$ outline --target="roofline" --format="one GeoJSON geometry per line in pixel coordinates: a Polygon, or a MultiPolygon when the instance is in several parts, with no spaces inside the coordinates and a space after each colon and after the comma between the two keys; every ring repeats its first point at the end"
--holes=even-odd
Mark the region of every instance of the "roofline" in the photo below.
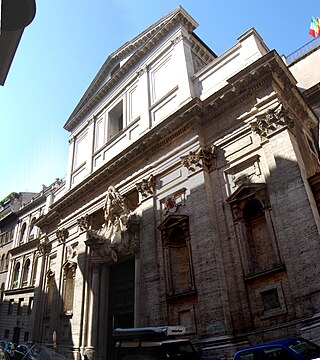
{"type": "Polygon", "coordinates": [[[85,110],[83,115],[82,110],[88,102],[92,100],[97,93],[108,84],[110,84],[110,80],[115,78],[111,78],[101,87],[104,77],[118,59],[131,52],[134,47],[134,55],[135,53],[134,60],[141,57],[141,50],[146,44],[150,44],[152,40],[157,39],[156,36],[160,30],[165,29],[166,25],[176,18],[180,15],[188,22],[190,34],[199,24],[180,6],[157,21],[131,40],[124,44],[115,51],[109,55],[80,100],[63,127],[65,130],[70,131],[78,124],[80,118],[88,112],[85,110]]]}

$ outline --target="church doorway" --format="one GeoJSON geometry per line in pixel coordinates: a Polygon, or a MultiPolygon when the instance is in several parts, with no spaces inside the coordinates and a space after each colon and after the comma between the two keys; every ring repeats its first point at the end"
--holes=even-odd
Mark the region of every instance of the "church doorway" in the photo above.
{"type": "Polygon", "coordinates": [[[15,327],[14,329],[12,342],[18,344],[20,343],[20,327],[15,327]]]}
{"type": "Polygon", "coordinates": [[[109,359],[114,345],[112,341],[112,335],[113,329],[120,327],[123,328],[134,327],[134,305],[135,263],[133,258],[129,260],[110,267],[108,313],[108,344],[112,344],[112,346],[108,346],[108,357],[109,359]]]}

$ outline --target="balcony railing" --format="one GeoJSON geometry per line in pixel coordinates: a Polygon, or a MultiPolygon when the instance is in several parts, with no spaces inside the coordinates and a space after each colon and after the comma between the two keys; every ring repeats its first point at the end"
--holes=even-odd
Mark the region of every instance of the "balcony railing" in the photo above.
{"type": "Polygon", "coordinates": [[[318,36],[303,46],[287,56],[286,55],[286,59],[287,65],[288,65],[298,58],[307,53],[311,50],[319,45],[320,45],[320,36],[318,36]]]}

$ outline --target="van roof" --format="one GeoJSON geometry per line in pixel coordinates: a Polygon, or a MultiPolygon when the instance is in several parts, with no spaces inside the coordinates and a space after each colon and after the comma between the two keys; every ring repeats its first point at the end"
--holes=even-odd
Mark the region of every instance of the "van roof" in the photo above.
{"type": "Polygon", "coordinates": [[[157,327],[152,327],[130,328],[118,328],[114,329],[113,333],[113,337],[119,339],[140,339],[138,340],[145,339],[155,339],[172,337],[177,335],[181,335],[185,334],[186,330],[185,326],[161,326],[157,327]]]}
{"type": "Polygon", "coordinates": [[[259,348],[266,346],[275,345],[286,345],[292,342],[299,340],[308,341],[300,337],[295,337],[291,338],[287,338],[275,340],[259,344],[244,348],[236,352],[238,353],[249,350],[259,348]]]}

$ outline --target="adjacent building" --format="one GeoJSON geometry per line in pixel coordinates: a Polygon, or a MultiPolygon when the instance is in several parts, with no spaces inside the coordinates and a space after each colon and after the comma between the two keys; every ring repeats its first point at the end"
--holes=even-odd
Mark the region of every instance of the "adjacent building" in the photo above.
{"type": "Polygon", "coordinates": [[[27,260],[39,262],[34,284],[34,306],[37,310],[31,340],[51,345],[56,338],[58,349],[70,358],[112,359],[112,332],[115,327],[134,327],[165,324],[186,326],[188,336],[211,356],[232,356],[235,350],[252,343],[298,334],[320,342],[319,227],[319,148],[318,143],[319,75],[308,78],[305,63],[317,63],[320,52],[318,46],[291,62],[269,49],[255,30],[251,29],[239,37],[235,45],[218,57],[194,32],[198,23],[180,6],[109,56],[63,127],[71,133],[67,177],[47,199],[45,212],[20,211],[20,230],[28,217],[38,229],[37,250],[27,242],[22,249],[17,238],[12,250],[11,275],[9,283],[13,284],[17,263],[23,269],[27,260]]]}
{"type": "Polygon", "coordinates": [[[31,341],[34,337],[34,325],[36,321],[37,309],[33,312],[34,304],[34,299],[38,290],[38,282],[42,279],[39,264],[39,259],[41,251],[39,245],[40,229],[35,226],[36,220],[47,211],[52,194],[56,192],[62,181],[57,180],[49,187],[44,186],[40,193],[13,193],[4,200],[0,220],[0,238],[1,242],[0,247],[1,271],[0,273],[1,285],[0,320],[0,338],[17,343],[31,341]]]}

